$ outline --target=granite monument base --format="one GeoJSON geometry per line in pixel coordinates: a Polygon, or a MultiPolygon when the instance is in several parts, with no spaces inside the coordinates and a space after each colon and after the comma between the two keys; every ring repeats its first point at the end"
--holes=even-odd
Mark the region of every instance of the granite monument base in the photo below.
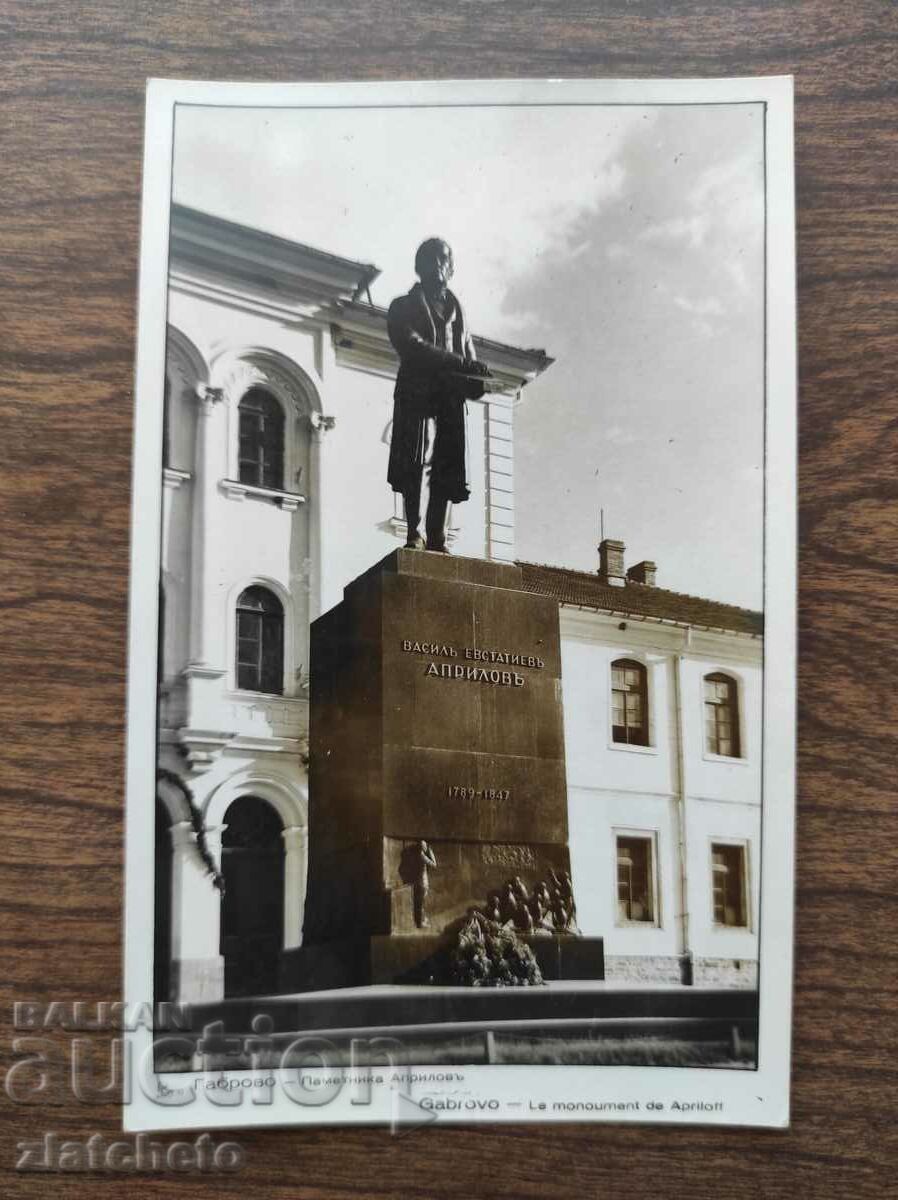
{"type": "MultiPolygon", "coordinates": [[[[278,991],[295,993],[379,984],[412,984],[449,985],[447,942],[442,934],[422,934],[403,937],[377,936],[367,939],[349,939],[288,951],[282,957],[278,991]]],[[[603,938],[556,935],[539,936],[525,935],[521,939],[531,948],[545,981],[578,980],[602,981],[604,977],[603,938]]]]}
{"type": "Polygon", "coordinates": [[[302,948],[285,956],[282,985],[301,990],[387,982],[429,982],[441,976],[440,958],[473,908],[502,923],[512,920],[522,936],[543,929],[532,941],[546,978],[602,978],[601,942],[560,932],[574,927],[568,834],[558,606],[553,599],[524,592],[518,566],[398,549],[346,587],[343,601],[312,624],[310,678],[310,858],[302,948]]]}

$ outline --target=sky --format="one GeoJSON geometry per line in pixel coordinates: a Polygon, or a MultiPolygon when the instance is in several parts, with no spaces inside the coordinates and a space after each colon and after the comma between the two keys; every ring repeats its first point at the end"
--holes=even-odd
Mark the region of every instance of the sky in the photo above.
{"type": "Polygon", "coordinates": [[[649,558],[657,563],[659,586],[753,608],[762,607],[764,174],[761,105],[637,106],[552,106],[390,109],[267,109],[177,108],[174,195],[176,201],[381,268],[371,298],[383,306],[414,283],[413,251],[426,236],[440,235],[453,247],[456,271],[453,283],[474,333],[524,347],[540,347],[557,361],[522,393],[515,417],[517,557],[595,571],[602,510],[605,535],[625,542],[627,565],[649,558]]]}

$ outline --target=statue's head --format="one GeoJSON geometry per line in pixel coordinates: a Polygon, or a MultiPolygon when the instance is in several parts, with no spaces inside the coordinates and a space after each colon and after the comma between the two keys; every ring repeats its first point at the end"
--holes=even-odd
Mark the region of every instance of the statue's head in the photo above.
{"type": "Polygon", "coordinates": [[[415,258],[415,270],[426,292],[434,296],[444,293],[454,273],[454,261],[451,247],[441,238],[434,237],[426,240],[418,248],[415,258]]]}

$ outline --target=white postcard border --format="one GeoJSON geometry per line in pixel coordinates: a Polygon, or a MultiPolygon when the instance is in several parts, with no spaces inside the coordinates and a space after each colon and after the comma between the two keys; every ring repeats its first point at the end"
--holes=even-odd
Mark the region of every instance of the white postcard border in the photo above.
{"type": "MultiPolygon", "coordinates": [[[[174,104],[279,107],[538,104],[766,104],[766,335],[767,357],[765,558],[765,639],[759,1063],[756,1071],[688,1068],[553,1066],[475,1066],[419,1069],[421,1074],[461,1075],[462,1082],[417,1082],[405,1093],[417,1101],[463,1097],[472,1107],[437,1109],[440,1121],[468,1122],[586,1120],[783,1127],[788,1126],[794,907],[796,611],[796,346],[793,97],[791,76],[754,79],[470,81],[369,83],[249,84],[152,80],[148,84],[144,162],[134,436],[126,767],[126,847],[124,1000],[132,1013],[152,997],[153,927],[153,841],[154,835],[157,595],[160,561],[162,382],[164,375],[169,222],[174,104]],[[639,1110],[572,1111],[552,1105],[579,1102],[639,1105],[639,1110]]],[[[314,1124],[363,1124],[422,1119],[415,1105],[403,1106],[396,1089],[375,1087],[365,1105],[347,1085],[326,1106],[299,1105],[277,1087],[272,1104],[255,1104],[244,1094],[239,1105],[221,1103],[228,1093],[205,1092],[196,1074],[152,1075],[151,1032],[141,1026],[126,1034],[133,1068],[130,1103],[125,1103],[123,1127],[128,1131],[314,1124]],[[179,1103],[149,1099],[162,1081],[179,1103]]]]}

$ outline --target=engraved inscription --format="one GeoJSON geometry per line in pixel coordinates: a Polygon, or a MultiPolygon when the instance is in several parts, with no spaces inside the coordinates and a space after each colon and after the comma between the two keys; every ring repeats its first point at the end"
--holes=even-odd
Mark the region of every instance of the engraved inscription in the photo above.
{"type": "Polygon", "coordinates": [[[482,862],[486,865],[498,865],[510,867],[527,868],[535,866],[536,862],[535,856],[531,848],[525,845],[499,844],[482,844],[481,849],[482,862]]]}
{"type": "Polygon", "coordinates": [[[506,650],[485,649],[474,647],[464,647],[460,649],[448,644],[432,641],[418,641],[404,638],[401,643],[402,651],[406,653],[416,653],[432,658],[436,657],[453,658],[463,657],[467,660],[491,665],[496,664],[523,667],[540,670],[544,668],[545,662],[541,657],[534,655],[527,655],[506,650]]]}
{"type": "Polygon", "coordinates": [[[480,799],[491,801],[509,800],[511,793],[509,789],[493,788],[484,788],[476,789],[472,787],[448,785],[447,790],[447,798],[475,800],[480,799]]]}
{"type": "Polygon", "coordinates": [[[472,667],[465,667],[459,664],[441,663],[431,661],[426,670],[424,675],[450,679],[465,679],[490,684],[504,686],[523,687],[525,683],[524,677],[513,671],[500,671],[496,669],[488,670],[484,668],[472,667]]]}

